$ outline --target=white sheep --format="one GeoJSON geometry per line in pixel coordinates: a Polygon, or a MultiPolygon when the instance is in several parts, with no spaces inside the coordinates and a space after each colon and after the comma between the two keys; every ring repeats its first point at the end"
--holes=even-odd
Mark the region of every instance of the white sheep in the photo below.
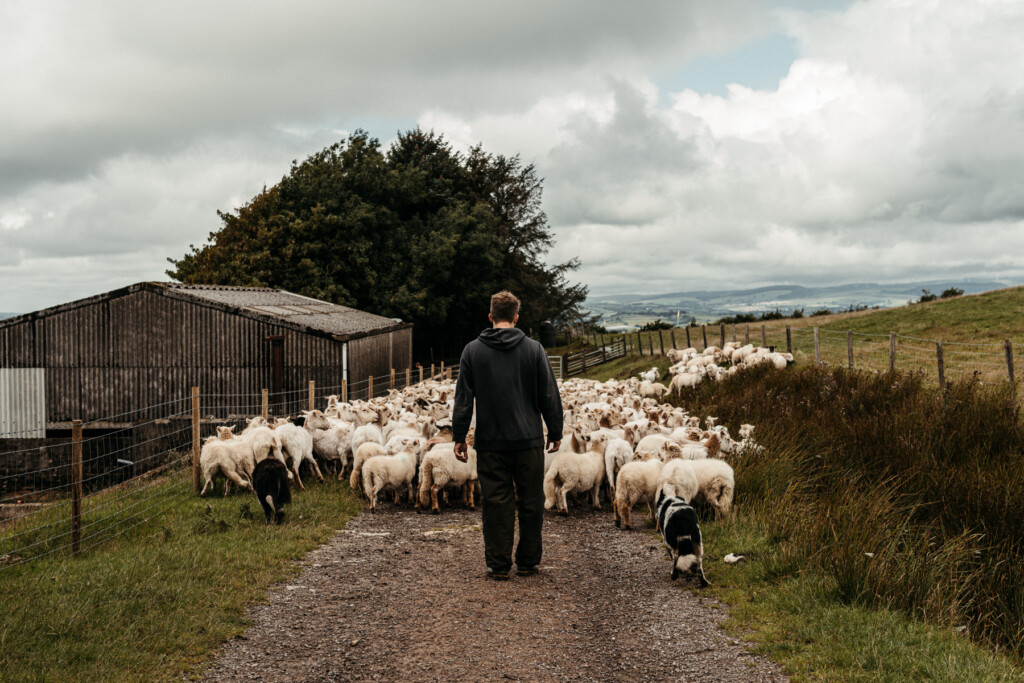
{"type": "Polygon", "coordinates": [[[214,487],[214,479],[218,473],[225,475],[224,496],[230,493],[230,484],[233,482],[241,488],[251,488],[250,479],[255,463],[252,442],[247,438],[242,437],[222,438],[210,437],[203,445],[200,454],[200,467],[205,480],[200,496],[205,496],[207,489],[214,487]]]}
{"type": "Polygon", "coordinates": [[[449,442],[435,445],[423,458],[419,470],[419,494],[416,506],[418,508],[430,506],[432,513],[439,514],[438,493],[448,486],[462,487],[464,504],[470,509],[474,509],[474,491],[478,478],[476,465],[477,457],[474,447],[467,447],[467,461],[464,463],[455,457],[454,444],[449,442]]]}
{"type": "Polygon", "coordinates": [[[660,473],[657,485],[657,491],[664,495],[679,497],[688,503],[692,501],[699,489],[697,478],[691,463],[681,459],[673,459],[666,463],[660,473]]]}
{"type": "Polygon", "coordinates": [[[356,451],[353,458],[352,469],[349,481],[351,488],[360,492],[364,492],[362,488],[362,473],[363,467],[366,461],[373,457],[386,454],[387,451],[384,445],[373,441],[369,441],[360,445],[356,451]]]}
{"type": "Polygon", "coordinates": [[[654,519],[653,504],[656,499],[658,480],[664,464],[658,457],[645,461],[633,461],[623,466],[617,477],[613,505],[616,526],[620,526],[627,529],[631,528],[630,515],[632,507],[639,503],[648,503],[651,510],[652,521],[654,519]]]}
{"type": "Polygon", "coordinates": [[[703,498],[715,511],[717,516],[727,515],[731,509],[735,485],[734,473],[732,468],[724,461],[713,458],[688,461],[696,477],[698,485],[698,495],[694,498],[699,499],[703,498]]]}
{"type": "Polygon", "coordinates": [[[660,378],[660,372],[657,367],[652,367],[651,369],[645,372],[640,373],[638,376],[642,381],[652,383],[657,382],[660,378]]]}
{"type": "Polygon", "coordinates": [[[608,440],[607,434],[596,433],[586,437],[589,443],[589,450],[584,454],[568,453],[560,453],[554,460],[544,479],[543,485],[545,496],[545,509],[549,510],[556,506],[566,516],[569,512],[566,497],[567,493],[590,491],[594,510],[600,510],[599,492],[604,479],[604,454],[608,440]]]}
{"type": "Polygon", "coordinates": [[[669,393],[669,388],[659,382],[644,381],[640,386],[638,390],[640,397],[645,398],[655,398],[660,399],[669,393]]]}
{"type": "Polygon", "coordinates": [[[407,489],[409,502],[414,503],[414,490],[412,482],[417,472],[419,440],[409,437],[402,437],[401,449],[392,455],[380,455],[372,457],[364,463],[362,470],[363,490],[369,501],[371,512],[376,512],[377,496],[381,491],[389,488],[394,490],[397,503],[403,490],[407,489]]]}
{"type": "Polygon", "coordinates": [[[300,427],[282,418],[278,418],[275,428],[282,450],[291,461],[290,467],[301,490],[305,490],[301,479],[299,469],[303,461],[310,462],[318,478],[323,482],[323,476],[313,456],[313,440],[311,432],[306,426],[300,427]]]}
{"type": "Polygon", "coordinates": [[[615,482],[618,473],[625,464],[632,461],[634,457],[633,449],[628,440],[615,438],[609,440],[604,453],[606,482],[609,488],[609,496],[610,500],[614,500],[615,492],[615,482]]]}

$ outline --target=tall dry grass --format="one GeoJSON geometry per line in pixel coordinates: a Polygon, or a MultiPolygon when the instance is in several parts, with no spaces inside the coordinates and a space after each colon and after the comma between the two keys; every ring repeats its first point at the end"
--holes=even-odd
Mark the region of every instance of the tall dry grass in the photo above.
{"type": "Polygon", "coordinates": [[[721,383],[705,383],[682,400],[693,411],[717,416],[727,424],[755,423],[757,440],[767,449],[736,462],[739,506],[765,520],[776,549],[766,563],[766,579],[811,570],[831,577],[840,598],[851,603],[888,606],[967,633],[980,642],[1024,657],[1024,433],[1015,388],[1008,384],[957,383],[940,392],[916,374],[881,374],[810,367],[779,372],[766,368],[754,369],[721,383]]]}

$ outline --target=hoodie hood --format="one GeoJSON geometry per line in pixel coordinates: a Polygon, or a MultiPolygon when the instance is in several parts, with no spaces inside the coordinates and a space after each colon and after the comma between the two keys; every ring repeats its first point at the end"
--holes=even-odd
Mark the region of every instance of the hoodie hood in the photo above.
{"type": "Polygon", "coordinates": [[[519,328],[491,328],[483,330],[478,338],[483,343],[497,350],[511,350],[520,344],[525,338],[525,334],[519,328]]]}

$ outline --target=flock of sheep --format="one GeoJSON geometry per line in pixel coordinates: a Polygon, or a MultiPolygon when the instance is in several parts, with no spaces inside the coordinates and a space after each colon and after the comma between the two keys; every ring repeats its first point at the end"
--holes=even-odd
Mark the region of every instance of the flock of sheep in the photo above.
{"type": "MultiPolygon", "coordinates": [[[[587,497],[594,509],[602,509],[602,496],[612,505],[616,525],[630,528],[632,507],[647,502],[656,525],[655,508],[662,496],[688,503],[704,500],[718,515],[729,514],[735,486],[733,470],[723,457],[737,458],[746,450],[760,448],[752,440],[753,425],[740,425],[736,438],[712,416],[704,421],[657,399],[707,378],[719,379],[746,366],[769,362],[784,368],[793,357],[754,347],[728,344],[723,348],[671,350],[670,386],[661,385],[657,368],[627,380],[602,382],[580,379],[560,381],[566,425],[558,452],[545,454],[544,506],[566,514],[578,495],[587,497]]],[[[472,510],[479,489],[471,428],[467,463],[455,459],[450,420],[455,383],[431,380],[367,401],[341,402],[331,395],[324,410],[303,411],[301,417],[268,423],[260,417],[253,418],[239,435],[230,427],[222,427],[204,443],[199,461],[205,480],[202,496],[220,474],[225,478],[224,495],[233,483],[242,488],[254,489],[254,472],[263,460],[276,469],[275,492],[285,477],[303,488],[299,467],[305,461],[320,480],[324,478],[316,458],[365,496],[375,513],[380,495],[390,493],[397,505],[405,498],[419,510],[429,507],[435,514],[452,495],[472,510]]],[[[281,501],[255,487],[270,522],[274,512],[280,523],[281,501]]]]}

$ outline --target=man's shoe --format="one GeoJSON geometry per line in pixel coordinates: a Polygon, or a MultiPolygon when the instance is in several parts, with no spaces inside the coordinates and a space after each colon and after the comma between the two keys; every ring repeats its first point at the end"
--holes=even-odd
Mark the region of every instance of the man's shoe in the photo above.
{"type": "Polygon", "coordinates": [[[517,564],[517,575],[523,576],[527,576],[536,575],[539,571],[539,565],[534,565],[518,566],[517,564]]]}
{"type": "Polygon", "coordinates": [[[496,570],[489,568],[487,570],[487,577],[493,580],[500,581],[507,581],[509,578],[509,572],[506,570],[496,570]]]}

